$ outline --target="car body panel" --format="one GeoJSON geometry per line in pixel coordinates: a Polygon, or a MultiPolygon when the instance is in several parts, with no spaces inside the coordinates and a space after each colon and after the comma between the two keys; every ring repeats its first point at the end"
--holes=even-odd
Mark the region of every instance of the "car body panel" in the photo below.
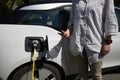
{"type": "MultiPolygon", "coordinates": [[[[25,38],[30,36],[37,37],[44,37],[45,39],[46,35],[48,36],[49,48],[50,49],[58,43],[58,42],[61,38],[61,36],[57,33],[59,32],[51,28],[40,26],[23,25],[1,25],[0,23],[0,37],[1,35],[0,44],[1,44],[0,47],[0,66],[1,64],[0,69],[0,76],[3,76],[3,79],[6,80],[7,80],[7,78],[12,71],[19,66],[23,64],[31,61],[31,54],[30,52],[26,52],[25,49],[25,38]]],[[[59,59],[58,61],[60,61],[59,59]]]]}

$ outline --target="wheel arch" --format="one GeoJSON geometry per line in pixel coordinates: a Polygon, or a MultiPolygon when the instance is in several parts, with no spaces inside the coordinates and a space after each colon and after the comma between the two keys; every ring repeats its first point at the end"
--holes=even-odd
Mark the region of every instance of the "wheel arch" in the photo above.
{"type": "MultiPolygon", "coordinates": [[[[40,62],[40,63],[44,62],[45,63],[50,64],[54,66],[58,69],[60,73],[62,78],[65,79],[65,73],[62,67],[56,63],[48,60],[41,61],[43,60],[37,60],[36,63],[40,62]]],[[[23,67],[25,67],[27,65],[31,65],[32,63],[32,61],[25,63],[19,66],[12,71],[8,77],[7,80],[11,80],[13,75],[20,69],[23,67]]]]}

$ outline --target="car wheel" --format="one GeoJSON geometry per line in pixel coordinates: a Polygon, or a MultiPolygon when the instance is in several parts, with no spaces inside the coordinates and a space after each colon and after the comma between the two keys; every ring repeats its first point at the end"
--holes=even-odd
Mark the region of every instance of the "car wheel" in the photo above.
{"type": "MultiPolygon", "coordinates": [[[[35,80],[65,80],[64,77],[63,73],[64,74],[65,73],[61,72],[60,68],[50,61],[44,62],[37,61],[36,64],[35,71],[34,72],[35,80]]],[[[15,71],[14,70],[14,74],[13,72],[11,77],[10,75],[10,78],[7,80],[32,80],[32,76],[31,78],[32,72],[32,66],[31,68],[32,64],[33,63],[28,63],[30,64],[27,64],[19,68],[15,71]]]]}

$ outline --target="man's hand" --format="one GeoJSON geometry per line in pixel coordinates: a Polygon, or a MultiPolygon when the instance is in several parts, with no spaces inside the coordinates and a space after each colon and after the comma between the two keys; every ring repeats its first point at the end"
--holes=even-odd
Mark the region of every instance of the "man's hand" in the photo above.
{"type": "Polygon", "coordinates": [[[111,46],[107,44],[104,44],[102,50],[103,56],[104,56],[110,52],[111,46]]]}
{"type": "Polygon", "coordinates": [[[70,37],[70,32],[69,28],[65,31],[61,30],[62,34],[63,37],[68,38],[70,37]]]}
{"type": "Polygon", "coordinates": [[[104,56],[109,53],[111,48],[110,44],[112,43],[111,36],[112,35],[108,35],[105,37],[105,41],[103,45],[102,50],[103,56],[104,56]]]}
{"type": "Polygon", "coordinates": [[[73,24],[69,25],[67,29],[65,30],[67,31],[61,30],[62,36],[66,38],[70,38],[71,34],[73,30],[73,24]]]}

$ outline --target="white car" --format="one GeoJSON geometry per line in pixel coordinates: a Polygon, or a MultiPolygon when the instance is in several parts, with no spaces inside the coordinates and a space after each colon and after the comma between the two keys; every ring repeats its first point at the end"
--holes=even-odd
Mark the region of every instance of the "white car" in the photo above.
{"type": "MultiPolygon", "coordinates": [[[[51,50],[54,46],[58,44],[61,39],[61,35],[60,37],[59,32],[61,30],[65,30],[66,28],[66,24],[68,20],[64,20],[69,18],[69,12],[71,8],[71,2],[63,2],[59,3],[53,3],[35,4],[23,6],[14,11],[12,15],[11,14],[12,19],[8,20],[8,17],[5,23],[7,24],[0,24],[0,38],[1,36],[0,43],[0,80],[31,80],[32,69],[31,67],[32,63],[31,59],[32,59],[33,52],[30,48],[32,47],[25,46],[29,44],[30,40],[36,40],[39,42],[45,41],[46,37],[47,36],[48,36],[48,40],[49,50],[51,50]]],[[[67,57],[68,55],[71,58],[75,56],[69,55],[69,53],[66,48],[66,53],[64,52],[66,54],[62,54],[60,50],[60,52],[58,56],[54,59],[49,61],[44,59],[44,49],[39,53],[40,59],[39,58],[36,62],[35,73],[35,80],[64,80],[65,75],[69,75],[76,74],[77,70],[75,66],[76,63],[67,57]],[[63,64],[65,63],[66,65],[63,64]]],[[[104,58],[103,63],[103,70],[107,70],[113,68],[119,67],[120,65],[120,53],[119,55],[120,49],[119,50],[120,44],[120,26],[119,27],[119,31],[117,35],[112,37],[113,41],[111,45],[111,52],[104,58]]],[[[117,8],[115,8],[119,23],[120,24],[120,8],[115,7],[117,8]]],[[[64,45],[65,46],[67,47],[67,40],[64,45]]]]}

